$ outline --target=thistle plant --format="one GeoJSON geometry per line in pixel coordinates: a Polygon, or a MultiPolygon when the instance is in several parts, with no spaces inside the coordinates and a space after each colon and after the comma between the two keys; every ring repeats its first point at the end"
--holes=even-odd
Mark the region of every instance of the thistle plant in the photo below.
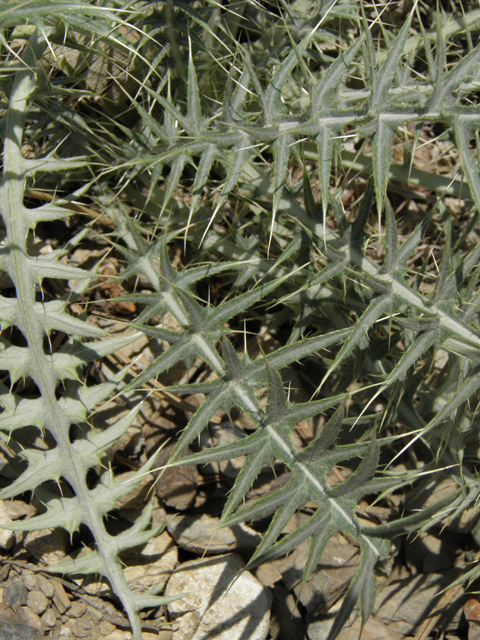
{"type": "MultiPolygon", "coordinates": [[[[159,9],[137,1],[108,8],[90,4],[57,2],[55,18],[36,5],[10,4],[0,11],[3,54],[3,178],[0,190],[0,212],[5,228],[0,264],[15,294],[0,297],[2,371],[0,437],[10,453],[25,461],[22,475],[0,491],[2,500],[33,490],[46,511],[10,526],[25,531],[62,526],[72,534],[85,524],[96,542],[90,553],[50,569],[66,573],[94,573],[106,577],[129,616],[135,640],[141,639],[140,610],[168,603],[157,588],[144,595],[131,590],[122,572],[120,552],[148,541],[160,531],[151,527],[152,505],[128,531],[112,537],[103,520],[155,464],[154,455],[124,484],[116,480],[105,453],[135,421],[139,407],[105,430],[91,428],[88,416],[108,399],[159,378],[180,363],[200,363],[209,380],[172,385],[166,391],[180,395],[205,394],[177,441],[168,465],[207,464],[244,456],[245,461],[222,508],[222,527],[272,514],[263,540],[247,564],[249,570],[311,541],[303,579],[313,575],[330,538],[341,534],[357,542],[361,560],[328,638],[333,640],[358,603],[364,624],[375,606],[377,562],[388,557],[392,537],[454,518],[476,504],[480,490],[474,467],[465,455],[466,442],[479,436],[475,410],[480,386],[478,306],[479,244],[467,246],[480,206],[477,135],[480,113],[476,104],[480,49],[472,43],[478,27],[478,10],[468,10],[462,22],[416,5],[395,33],[374,11],[357,2],[279,3],[277,15],[245,1],[223,14],[214,3],[169,3],[159,9]],[[36,257],[30,248],[36,225],[73,217],[79,202],[98,203],[111,222],[108,241],[124,266],[116,281],[144,283],[144,290],[122,297],[141,309],[123,335],[114,336],[68,311],[90,289],[97,273],[70,266],[68,257],[92,229],[87,223],[62,247],[36,257]],[[415,186],[426,174],[410,164],[426,128],[436,125],[457,151],[462,179],[428,175],[429,210],[404,240],[389,176],[415,186]],[[372,527],[358,517],[358,503],[408,490],[423,474],[447,473],[459,489],[422,512],[372,527]],[[125,371],[109,382],[86,385],[85,364],[114,352],[143,334],[169,347],[120,391],[125,371]],[[104,127],[72,108],[65,97],[89,100],[94,94],[81,61],[89,43],[116,68],[107,78],[116,91],[114,100],[98,95],[104,127]],[[217,414],[244,413],[251,426],[243,439],[181,457],[217,414]],[[252,358],[240,326],[255,315],[280,343],[267,354],[252,358]],[[289,481],[269,495],[241,507],[261,471],[268,467],[290,472],[289,481]],[[372,174],[352,212],[345,212],[340,196],[347,184],[349,166],[372,174]],[[295,402],[286,392],[282,378],[297,362],[309,371],[303,382],[312,395],[308,402],[295,402]],[[58,185],[67,195],[32,209],[23,204],[31,179],[41,186],[58,185]],[[460,230],[445,196],[455,194],[474,204],[473,218],[460,230]],[[323,427],[302,447],[292,436],[299,422],[325,416],[323,427]],[[394,461],[421,443],[423,468],[396,472],[394,461]],[[22,445],[22,427],[35,426],[50,445],[43,450],[22,445]],[[314,504],[309,521],[287,534],[284,530],[296,511],[314,504]],[[74,284],[55,300],[45,300],[44,284],[57,280],[74,284]],[[352,469],[350,477],[332,487],[328,479],[339,464],[352,469]],[[219,282],[223,298],[212,302],[201,292],[219,282]],[[459,60],[446,46],[447,34],[466,50],[459,60]],[[32,381],[34,397],[16,391],[21,378],[32,381]],[[438,237],[431,257],[422,249],[435,227],[438,237]],[[102,471],[93,489],[87,482],[87,472],[101,464],[102,471]],[[404,133],[404,163],[391,164],[404,133]],[[172,266],[172,246],[182,251],[182,269],[172,266]],[[136,84],[132,92],[119,79],[119,66],[136,84]],[[177,330],[164,328],[165,314],[175,317],[177,330]],[[188,203],[181,202],[181,187],[190,180],[188,203]],[[446,354],[445,372],[438,372],[439,353],[446,354]],[[299,167],[303,178],[295,183],[289,176],[299,167]],[[259,66],[268,48],[272,64],[259,66]],[[51,123],[45,119],[46,102],[54,115],[51,123]],[[344,147],[353,137],[356,155],[344,147]],[[138,216],[127,213],[125,203],[137,209],[138,216]]],[[[476,579],[480,572],[476,566],[466,576],[476,579]]]]}

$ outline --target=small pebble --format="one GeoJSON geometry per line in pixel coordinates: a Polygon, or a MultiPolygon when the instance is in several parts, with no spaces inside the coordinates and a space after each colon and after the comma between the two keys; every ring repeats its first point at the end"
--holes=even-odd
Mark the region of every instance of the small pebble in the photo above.
{"type": "Polygon", "coordinates": [[[94,626],[93,622],[88,618],[86,616],[79,618],[76,622],[76,626],[82,629],[88,630],[93,628],[94,626]]]}
{"type": "Polygon", "coordinates": [[[24,584],[26,588],[30,591],[33,589],[37,588],[37,582],[35,574],[34,572],[24,570],[23,572],[22,570],[22,579],[24,584]]]}
{"type": "Polygon", "coordinates": [[[49,605],[49,601],[43,593],[38,589],[32,589],[29,593],[27,599],[27,605],[32,611],[38,615],[40,615],[45,612],[45,611],[49,605]]]}
{"type": "Polygon", "coordinates": [[[4,603],[10,605],[24,605],[27,603],[28,591],[23,583],[20,579],[16,579],[6,585],[4,596],[4,603]]]}
{"type": "Polygon", "coordinates": [[[69,616],[73,618],[79,618],[84,615],[87,609],[85,602],[76,600],[72,603],[70,608],[69,611],[69,616]]]}
{"type": "MultiPolygon", "coordinates": [[[[10,530],[4,529],[0,527],[0,547],[7,550],[11,548],[14,544],[15,540],[15,532],[10,530]]],[[[6,525],[11,523],[11,519],[8,515],[6,507],[4,501],[0,501],[0,525],[6,525]]]]}
{"type": "Polygon", "coordinates": [[[47,598],[52,599],[55,593],[55,591],[52,582],[39,573],[36,577],[37,584],[38,586],[47,598]]]}
{"type": "Polygon", "coordinates": [[[55,604],[62,615],[71,607],[71,603],[63,587],[60,582],[56,581],[52,581],[55,594],[53,599],[55,604]]]}
{"type": "Polygon", "coordinates": [[[115,626],[109,622],[107,621],[102,621],[99,626],[100,633],[103,635],[108,635],[114,632],[115,630],[115,626]]]}
{"type": "Polygon", "coordinates": [[[42,617],[42,621],[46,626],[51,627],[55,626],[57,618],[56,617],[54,610],[50,608],[46,611],[42,617]]]}
{"type": "Polygon", "coordinates": [[[88,606],[88,610],[91,620],[92,618],[93,623],[97,625],[98,624],[102,621],[103,617],[103,613],[94,607],[90,606],[88,606]]]}
{"type": "Polygon", "coordinates": [[[0,568],[0,582],[6,581],[8,577],[10,570],[10,564],[6,563],[1,567],[0,568]]]}

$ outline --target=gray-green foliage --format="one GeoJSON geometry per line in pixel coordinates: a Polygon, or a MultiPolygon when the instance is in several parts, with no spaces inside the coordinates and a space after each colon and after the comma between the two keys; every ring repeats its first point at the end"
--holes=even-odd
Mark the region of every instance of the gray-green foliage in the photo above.
{"type": "MultiPolygon", "coordinates": [[[[88,4],[80,1],[42,3],[6,3],[0,10],[4,154],[0,204],[5,233],[0,255],[2,271],[11,279],[16,297],[0,297],[1,369],[8,372],[9,385],[1,385],[0,438],[24,462],[24,472],[0,493],[1,500],[32,490],[46,506],[45,512],[11,527],[26,530],[64,526],[71,534],[85,523],[96,541],[91,553],[53,570],[104,575],[122,602],[137,638],[141,637],[139,610],[167,602],[155,592],[139,595],[130,589],[123,575],[119,553],[157,534],[150,526],[151,509],[124,534],[110,536],[103,519],[155,463],[154,457],[125,484],[117,482],[107,463],[106,451],[131,425],[139,409],[101,432],[89,427],[89,413],[114,394],[122,375],[108,383],[86,386],[83,365],[114,352],[143,333],[170,346],[125,389],[148,382],[181,362],[201,361],[210,374],[209,381],[171,387],[176,394],[205,394],[205,399],[177,440],[170,464],[205,464],[245,455],[245,462],[225,503],[221,524],[230,525],[272,513],[269,527],[247,569],[286,553],[310,538],[305,580],[314,572],[329,539],[341,533],[358,541],[362,560],[330,635],[333,639],[359,600],[364,622],[375,604],[375,563],[388,555],[390,537],[430,526],[475,504],[480,490],[475,475],[464,461],[465,442],[479,431],[474,411],[480,385],[478,308],[479,246],[464,250],[469,229],[459,237],[446,205],[440,200],[402,243],[398,240],[399,224],[386,193],[390,172],[408,181],[409,166],[390,168],[393,146],[402,126],[414,123],[414,144],[426,122],[442,125],[455,144],[468,187],[430,175],[429,188],[471,197],[477,209],[480,203],[476,140],[480,114],[475,101],[479,72],[478,11],[469,11],[460,27],[446,16],[413,11],[395,33],[355,2],[279,3],[279,18],[257,5],[242,1],[224,13],[213,3],[168,3],[158,8],[145,3],[88,4]],[[62,247],[38,256],[30,248],[36,225],[65,219],[88,190],[103,205],[113,193],[107,214],[113,219],[112,247],[126,261],[122,279],[147,278],[150,291],[129,296],[142,310],[124,336],[114,337],[68,312],[69,305],[88,289],[96,274],[70,266],[65,257],[84,240],[88,226],[62,247]],[[416,481],[418,472],[382,471],[384,464],[421,440],[426,473],[445,468],[462,490],[424,512],[376,527],[363,527],[355,513],[364,496],[386,494],[416,481]],[[179,458],[219,411],[239,410],[250,417],[253,431],[237,442],[179,458]],[[330,185],[336,160],[373,170],[354,221],[348,219],[330,185]],[[113,64],[109,79],[117,93],[98,95],[105,123],[74,109],[66,98],[91,99],[96,93],[81,56],[91,52],[113,64]],[[254,360],[238,349],[236,325],[254,312],[285,341],[267,355],[254,360]],[[433,292],[426,295],[420,287],[429,267],[426,256],[415,274],[411,266],[434,219],[441,224],[443,249],[433,292]],[[279,372],[301,361],[318,396],[306,403],[289,401],[279,372]],[[287,469],[292,475],[283,487],[246,507],[240,506],[265,466],[287,469]],[[45,188],[57,185],[74,191],[56,202],[29,209],[24,205],[25,189],[32,179],[45,188]],[[308,446],[298,448],[291,436],[298,423],[327,412],[327,424],[308,446]],[[203,264],[178,270],[171,266],[168,249],[181,236],[203,264]],[[200,283],[223,277],[231,294],[216,304],[206,303],[198,294],[200,283]],[[33,425],[56,442],[45,450],[22,447],[22,428],[33,425]],[[69,293],[48,302],[41,296],[44,279],[80,281],[69,293]],[[368,256],[371,225],[376,216],[384,221],[383,261],[368,256]],[[282,533],[294,513],[308,503],[318,505],[308,522],[288,534],[282,533]],[[333,468],[346,462],[356,469],[348,479],[332,488],[327,479],[333,468]],[[138,220],[125,214],[115,192],[156,218],[138,220]],[[446,34],[465,38],[465,56],[456,61],[446,47],[446,34]],[[174,198],[193,165],[190,205],[184,207],[174,198]],[[340,142],[348,128],[362,146],[357,158],[350,157],[340,142]],[[307,161],[318,161],[321,204],[315,201],[307,161]],[[14,393],[15,382],[29,377],[38,390],[34,398],[14,393]],[[295,162],[303,167],[303,183],[288,189],[289,170],[295,162]],[[105,469],[93,490],[87,486],[87,471],[101,463],[105,469]],[[448,355],[444,378],[432,375],[441,348],[448,355]],[[52,493],[51,481],[67,481],[75,495],[52,493]],[[178,331],[168,330],[156,320],[168,312],[178,321],[178,331]],[[136,89],[130,91],[116,71],[124,62],[136,89]],[[49,338],[66,333],[64,344],[52,354],[49,338]],[[240,197],[239,212],[227,211],[235,191],[240,197]],[[353,434],[349,444],[339,438],[346,428],[353,434]],[[262,68],[259,64],[268,49],[272,61],[262,68]],[[269,398],[266,405],[259,400],[265,387],[269,398]],[[72,425],[81,427],[72,443],[72,425]],[[168,173],[166,191],[158,188],[168,173]]],[[[423,176],[412,167],[412,182],[423,176]]]]}
{"type": "MultiPolygon", "coordinates": [[[[46,507],[46,512],[17,524],[13,528],[27,531],[62,526],[72,534],[82,523],[88,526],[96,541],[96,549],[79,560],[60,564],[51,569],[58,572],[95,573],[106,577],[122,601],[137,637],[142,635],[137,611],[143,608],[163,604],[166,599],[152,594],[138,594],[129,589],[117,554],[151,538],[156,532],[148,529],[152,510],[147,508],[144,516],[124,534],[112,536],[107,533],[103,517],[115,507],[117,500],[131,490],[131,486],[116,481],[105,462],[105,451],[129,428],[138,411],[134,410],[111,427],[97,433],[88,427],[88,416],[91,410],[111,395],[119,380],[89,388],[83,385],[81,371],[84,364],[112,352],[131,341],[133,335],[105,340],[106,332],[66,312],[66,308],[87,285],[94,275],[61,262],[61,258],[80,242],[85,234],[81,232],[63,248],[40,256],[31,255],[28,246],[37,223],[65,219],[68,211],[60,204],[48,204],[30,210],[24,204],[25,181],[41,172],[66,172],[85,165],[86,158],[57,158],[52,154],[36,158],[25,158],[22,152],[23,131],[29,102],[41,97],[41,92],[36,93],[36,78],[40,72],[39,63],[47,47],[47,40],[35,29],[18,63],[6,113],[4,134],[3,181],[0,190],[0,208],[6,231],[2,249],[1,267],[15,286],[16,298],[1,297],[2,331],[14,326],[21,331],[26,346],[18,346],[7,337],[2,338],[1,368],[9,373],[11,386],[21,378],[29,377],[37,387],[39,395],[35,399],[22,398],[2,384],[2,440],[28,464],[25,471],[0,494],[1,499],[7,499],[33,489],[46,507]],[[34,424],[43,435],[47,432],[53,436],[56,446],[45,450],[23,447],[15,439],[15,431],[34,424]],[[80,280],[78,290],[57,300],[45,302],[38,295],[46,278],[80,280]],[[41,486],[48,482],[66,480],[75,492],[73,497],[52,494],[41,486]],[[65,332],[71,337],[57,352],[51,354],[46,344],[52,333],[65,332]],[[106,467],[94,490],[87,487],[87,471],[99,463],[106,467]],[[71,442],[70,429],[75,423],[82,427],[81,435],[71,442]],[[88,338],[95,340],[87,345],[81,341],[88,338]],[[57,398],[59,384],[64,386],[57,398]]],[[[134,486],[154,463],[153,457],[132,479],[134,486]]]]}

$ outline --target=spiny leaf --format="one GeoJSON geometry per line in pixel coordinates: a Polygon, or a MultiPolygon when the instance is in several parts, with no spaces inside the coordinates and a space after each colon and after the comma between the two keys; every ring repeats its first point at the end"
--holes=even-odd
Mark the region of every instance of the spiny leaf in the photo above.
{"type": "MultiPolygon", "coordinates": [[[[265,438],[261,430],[257,430],[255,433],[237,442],[227,444],[195,453],[178,460],[169,462],[169,466],[178,466],[192,464],[199,464],[231,459],[262,448],[262,443],[265,438]]],[[[298,404],[287,404],[284,419],[293,431],[298,422],[309,418],[336,405],[344,399],[345,395],[340,395],[313,402],[298,404]]],[[[308,448],[298,454],[298,461],[308,463],[315,462],[317,458],[315,452],[318,447],[319,456],[324,455],[325,446],[321,444],[316,445],[318,437],[308,448]]],[[[217,394],[228,384],[224,382],[218,382],[213,389],[207,390],[203,387],[203,391],[217,394]]],[[[332,439],[338,432],[333,433],[333,422],[328,428],[329,435],[325,434],[325,438],[332,439]]],[[[355,453],[363,453],[366,446],[362,445],[361,450],[355,453]]],[[[248,380],[249,376],[247,371],[244,378],[248,380]]],[[[320,437],[322,437],[327,427],[325,427],[320,437]]],[[[190,390],[202,389],[200,386],[190,390]]],[[[252,380],[251,387],[255,388],[252,380]]],[[[338,429],[342,426],[340,421],[338,429]]],[[[345,452],[338,455],[346,455],[345,452]]]]}
{"type": "Polygon", "coordinates": [[[453,277],[449,277],[452,270],[452,231],[451,224],[447,221],[446,230],[446,240],[440,267],[440,271],[432,301],[438,305],[441,301],[441,305],[444,309],[448,307],[453,307],[457,291],[456,283],[453,277]]]}
{"type": "Polygon", "coordinates": [[[189,127],[189,133],[198,135],[202,133],[204,126],[200,100],[200,95],[195,67],[193,60],[192,53],[191,40],[189,46],[188,82],[188,104],[187,108],[189,127]]]}
{"type": "Polygon", "coordinates": [[[237,477],[222,514],[222,522],[226,522],[235,509],[244,498],[263,467],[267,465],[273,466],[274,462],[274,457],[268,437],[264,436],[258,444],[256,450],[249,454],[247,459],[247,463],[243,465],[241,470],[237,477]]]}
{"type": "Polygon", "coordinates": [[[274,160],[274,180],[272,206],[272,218],[270,232],[269,247],[271,243],[276,216],[278,208],[286,181],[286,177],[288,168],[288,163],[290,155],[290,146],[294,141],[293,136],[286,134],[276,139],[273,144],[274,160]]]}
{"type": "Polygon", "coordinates": [[[373,298],[371,302],[356,324],[352,333],[344,343],[324,377],[319,388],[322,386],[325,381],[331,374],[352,352],[360,343],[364,338],[368,331],[380,317],[391,308],[392,300],[390,295],[382,295],[376,298],[373,298]]]}
{"type": "Polygon", "coordinates": [[[475,137],[478,127],[478,117],[469,117],[468,114],[457,116],[454,121],[455,140],[462,161],[462,165],[466,175],[467,180],[477,207],[480,208],[480,182],[478,165],[474,157],[470,148],[470,141],[475,137]]]}
{"type": "Polygon", "coordinates": [[[432,207],[424,218],[416,227],[413,232],[398,250],[397,257],[399,271],[404,270],[407,264],[408,259],[413,253],[418,246],[425,235],[428,227],[436,210],[436,207],[432,207]]]}
{"type": "Polygon", "coordinates": [[[360,566],[358,571],[351,583],[346,594],[339,612],[336,615],[332,626],[326,640],[334,640],[337,636],[348,620],[357,602],[362,598],[362,627],[372,612],[375,599],[376,591],[375,579],[373,575],[373,571],[377,558],[371,548],[366,547],[362,549],[360,566]]]}
{"type": "Polygon", "coordinates": [[[285,416],[286,412],[286,396],[282,381],[279,374],[269,365],[268,360],[266,360],[269,394],[268,392],[267,419],[270,422],[275,422],[285,416]]]}
{"type": "Polygon", "coordinates": [[[334,497],[347,496],[363,490],[364,485],[373,475],[377,469],[379,456],[379,447],[376,438],[372,437],[367,450],[359,466],[351,476],[345,481],[337,485],[330,490],[329,494],[334,497]]]}
{"type": "Polygon", "coordinates": [[[413,13],[411,12],[404,24],[393,45],[389,50],[387,57],[376,74],[376,82],[371,97],[370,110],[376,110],[381,104],[382,106],[389,101],[388,94],[388,90],[393,81],[396,72],[400,63],[403,50],[410,28],[411,21],[413,13]]]}
{"type": "Polygon", "coordinates": [[[326,217],[330,196],[330,183],[331,169],[333,158],[334,143],[336,138],[341,135],[343,128],[343,123],[338,124],[332,124],[327,116],[325,123],[321,118],[318,124],[319,131],[316,137],[316,141],[318,153],[320,176],[321,185],[322,203],[323,219],[324,231],[326,228],[326,217]]]}
{"type": "Polygon", "coordinates": [[[353,61],[364,41],[365,36],[363,33],[349,48],[330,65],[311,92],[311,114],[317,114],[319,109],[324,109],[329,106],[333,98],[332,94],[335,89],[344,76],[346,70],[353,61]]]}
{"type": "Polygon", "coordinates": [[[365,227],[371,212],[374,192],[374,183],[371,177],[366,186],[365,191],[357,217],[351,227],[351,231],[350,244],[352,248],[358,251],[361,251],[365,235],[365,227]]]}
{"type": "Polygon", "coordinates": [[[319,521],[315,532],[312,536],[308,555],[303,574],[303,582],[308,581],[315,572],[320,561],[326,546],[330,539],[338,534],[338,530],[336,526],[329,517],[329,513],[323,513],[319,508],[312,517],[319,521]]]}
{"type": "Polygon", "coordinates": [[[377,201],[377,208],[379,219],[383,210],[383,203],[386,192],[387,181],[391,162],[393,144],[398,127],[404,119],[404,114],[395,114],[392,116],[384,116],[380,114],[377,120],[375,133],[373,137],[373,173],[375,182],[377,201]]]}
{"type": "Polygon", "coordinates": [[[335,444],[336,441],[341,428],[345,413],[343,405],[340,405],[328,421],[317,438],[304,450],[299,455],[299,460],[305,463],[313,462],[318,458],[320,458],[325,451],[335,444]]]}
{"type": "Polygon", "coordinates": [[[444,104],[449,104],[455,100],[454,92],[458,89],[461,83],[465,81],[468,77],[472,75],[475,68],[478,64],[480,60],[480,46],[478,46],[466,56],[462,58],[461,62],[454,66],[448,74],[442,78],[437,77],[436,87],[428,108],[443,108],[444,104]]]}
{"type": "Polygon", "coordinates": [[[199,165],[196,172],[195,179],[192,191],[192,197],[190,205],[190,212],[185,231],[185,238],[188,234],[191,222],[191,221],[197,205],[202,195],[203,190],[205,187],[213,165],[216,159],[218,152],[216,145],[210,144],[202,154],[199,165]]]}
{"type": "Polygon", "coordinates": [[[225,368],[228,378],[232,380],[241,379],[245,374],[244,367],[242,362],[229,340],[224,335],[222,339],[223,354],[223,358],[225,362],[225,368]]]}
{"type": "Polygon", "coordinates": [[[397,271],[398,265],[397,259],[398,243],[397,228],[394,213],[390,203],[388,199],[386,199],[385,204],[387,236],[387,250],[385,268],[386,272],[393,274],[397,271]]]}
{"type": "Polygon", "coordinates": [[[265,93],[265,101],[266,121],[270,125],[283,106],[281,100],[282,90],[291,73],[296,65],[298,64],[299,58],[304,52],[321,24],[321,20],[315,28],[311,29],[298,45],[292,48],[292,50],[278,67],[272,77],[265,93]]]}
{"type": "Polygon", "coordinates": [[[387,537],[391,538],[395,536],[418,530],[422,524],[426,524],[436,514],[444,510],[456,497],[456,493],[454,492],[437,501],[434,505],[424,508],[420,511],[410,516],[404,517],[392,522],[374,527],[367,527],[363,529],[369,536],[377,538],[387,537]]]}

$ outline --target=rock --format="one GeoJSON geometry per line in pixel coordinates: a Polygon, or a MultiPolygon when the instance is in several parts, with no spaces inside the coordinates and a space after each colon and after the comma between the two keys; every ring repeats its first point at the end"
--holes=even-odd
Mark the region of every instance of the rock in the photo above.
{"type": "Polygon", "coordinates": [[[176,625],[175,640],[208,640],[213,637],[217,640],[265,640],[269,630],[270,607],[272,599],[270,592],[249,572],[243,572],[232,584],[231,580],[244,568],[244,562],[236,553],[212,558],[194,560],[182,564],[171,577],[164,595],[171,596],[181,593],[186,593],[185,597],[167,605],[170,616],[176,625]]]}
{"type": "Polygon", "coordinates": [[[68,615],[72,618],[78,618],[82,617],[85,613],[87,609],[87,604],[83,601],[77,600],[73,601],[70,607],[68,615]]]}
{"type": "Polygon", "coordinates": [[[61,583],[54,579],[52,582],[54,590],[54,595],[53,600],[59,611],[62,615],[70,608],[71,604],[70,600],[61,583]]]}
{"type": "Polygon", "coordinates": [[[45,530],[38,530],[29,532],[24,544],[26,548],[32,556],[41,561],[47,566],[58,563],[65,558],[69,545],[69,535],[67,531],[63,529],[45,530]]]}
{"type": "MultiPolygon", "coordinates": [[[[419,627],[437,607],[441,592],[460,575],[458,571],[453,570],[438,574],[421,574],[403,579],[396,579],[383,586],[377,597],[374,609],[376,619],[388,626],[389,630],[407,636],[416,634],[419,627]]],[[[455,617],[449,629],[456,628],[461,622],[461,617],[458,608],[461,603],[461,598],[457,597],[446,609],[446,615],[451,618],[455,617]]]]}
{"type": "Polygon", "coordinates": [[[226,527],[216,530],[220,523],[220,519],[204,514],[200,517],[184,516],[174,516],[169,518],[167,522],[167,529],[178,545],[197,554],[213,555],[238,550],[252,552],[257,548],[262,539],[261,535],[246,525],[242,523],[231,528],[226,527]]]}
{"type": "Polygon", "coordinates": [[[274,561],[268,562],[261,565],[254,571],[255,575],[259,581],[266,586],[272,588],[282,579],[282,575],[279,570],[278,566],[280,561],[276,560],[274,561]]]}
{"type": "Polygon", "coordinates": [[[24,609],[17,605],[9,606],[0,603],[0,622],[1,638],[7,640],[13,639],[40,640],[43,636],[42,626],[40,618],[32,612],[24,609]]]}
{"type": "MultiPolygon", "coordinates": [[[[308,640],[326,640],[327,638],[336,616],[343,602],[343,598],[331,608],[329,612],[321,616],[314,616],[308,612],[306,617],[307,635],[308,640]]],[[[358,612],[354,611],[344,628],[349,630],[356,618],[358,612]]]]}
{"type": "MultiPolygon", "coordinates": [[[[149,492],[155,479],[152,474],[146,474],[136,486],[132,486],[131,491],[124,496],[117,499],[116,506],[119,509],[142,509],[148,501],[149,492]]],[[[119,483],[123,482],[128,484],[128,479],[136,472],[132,471],[128,471],[115,477],[116,482],[119,483]]]]}
{"type": "Polygon", "coordinates": [[[54,587],[51,580],[47,579],[44,575],[38,574],[36,576],[36,582],[38,586],[45,596],[50,599],[53,598],[55,592],[54,587]]]}
{"type": "MultiPolygon", "coordinates": [[[[200,434],[200,443],[201,449],[208,449],[235,442],[246,436],[245,431],[228,419],[220,424],[209,423],[207,428],[200,434]]],[[[231,478],[236,478],[245,461],[245,455],[240,457],[200,466],[201,473],[205,475],[213,475],[221,473],[231,478]]]]}
{"type": "Polygon", "coordinates": [[[35,614],[39,615],[43,614],[49,605],[49,601],[42,592],[38,589],[32,589],[29,593],[27,599],[27,605],[35,614]]]}
{"type": "MultiPolygon", "coordinates": [[[[124,564],[124,575],[131,589],[137,592],[144,592],[151,588],[167,581],[176,565],[178,560],[178,550],[167,531],[154,538],[144,547],[131,549],[122,553],[121,559],[124,564]]],[[[110,585],[106,579],[99,579],[91,574],[84,577],[75,578],[76,583],[92,595],[113,596],[110,585]]]]}
{"type": "Polygon", "coordinates": [[[0,500],[0,547],[6,550],[10,549],[13,545],[15,541],[15,532],[10,530],[4,529],[3,530],[2,525],[11,524],[11,519],[8,514],[7,509],[3,500],[0,500]]]}
{"type": "Polygon", "coordinates": [[[27,590],[32,591],[30,590],[35,589],[39,586],[38,585],[35,573],[31,571],[27,570],[23,570],[21,576],[22,574],[22,580],[27,590]]]}
{"type": "Polygon", "coordinates": [[[78,628],[86,630],[90,630],[93,629],[94,625],[92,621],[86,616],[77,619],[76,624],[78,628]]]}
{"type": "Polygon", "coordinates": [[[107,621],[101,621],[99,625],[99,630],[102,635],[106,636],[114,632],[115,630],[115,626],[111,623],[107,621]]]}
{"type": "MultiPolygon", "coordinates": [[[[425,508],[432,506],[449,495],[452,495],[459,489],[457,484],[453,479],[440,476],[434,478],[430,478],[407,495],[406,506],[407,511],[419,511],[425,508]]],[[[444,522],[447,529],[455,533],[468,533],[473,529],[474,525],[478,525],[480,514],[474,507],[466,510],[459,516],[452,520],[445,518],[444,522]]]]}
{"type": "MultiPolygon", "coordinates": [[[[349,620],[337,637],[337,640],[350,640],[360,638],[360,631],[361,633],[361,640],[404,640],[404,636],[391,630],[388,626],[380,622],[373,617],[368,620],[361,632],[361,616],[354,612],[349,620]]],[[[308,625],[307,632],[308,640],[326,640],[337,611],[340,607],[335,607],[335,612],[321,620],[307,620],[308,625]]]]}
{"type": "Polygon", "coordinates": [[[4,503],[8,516],[11,520],[15,520],[24,517],[32,516],[36,513],[36,509],[31,505],[21,500],[12,500],[4,502],[4,503]]]}
{"type": "MultiPolygon", "coordinates": [[[[203,479],[199,473],[196,465],[191,465],[167,467],[158,474],[156,484],[156,489],[158,497],[168,506],[176,509],[182,511],[193,505],[197,496],[198,486],[202,483],[203,479]]],[[[173,444],[162,449],[159,453],[156,459],[156,467],[160,467],[167,464],[174,447],[173,444]]],[[[191,449],[187,448],[180,458],[192,454],[191,449]]]]}
{"type": "Polygon", "coordinates": [[[52,627],[55,626],[57,619],[56,615],[53,609],[49,608],[43,615],[41,619],[43,623],[44,624],[48,627],[52,627]]]}
{"type": "Polygon", "coordinates": [[[76,626],[76,621],[74,620],[68,620],[64,626],[62,628],[59,634],[61,638],[73,638],[77,637],[76,632],[77,631],[76,626]]]}
{"type": "Polygon", "coordinates": [[[105,635],[105,640],[131,640],[131,633],[117,629],[116,628],[113,632],[106,636],[105,635]]]}
{"type": "Polygon", "coordinates": [[[317,570],[307,582],[302,582],[303,571],[310,547],[310,542],[306,541],[287,557],[280,561],[278,567],[282,575],[283,582],[289,591],[293,591],[300,601],[311,615],[318,616],[327,612],[344,593],[358,569],[360,560],[358,549],[342,536],[330,539],[326,546],[317,570]]]}
{"type": "MultiPolygon", "coordinates": [[[[124,567],[124,574],[132,590],[139,592],[143,592],[161,583],[166,583],[178,561],[178,549],[167,532],[163,532],[158,536],[154,538],[142,549],[141,553],[137,552],[136,561],[134,556],[129,556],[137,563],[124,567]]],[[[122,560],[128,562],[129,554],[122,554],[122,560]]]]}
{"type": "Polygon", "coordinates": [[[10,567],[12,566],[8,563],[4,563],[3,566],[0,566],[0,583],[5,582],[8,578],[10,571],[10,567]]]}
{"type": "Polygon", "coordinates": [[[5,585],[4,599],[3,600],[5,604],[10,605],[25,605],[27,602],[28,592],[22,580],[18,579],[13,579],[5,585]]]}
{"type": "Polygon", "coordinates": [[[118,612],[115,606],[110,602],[104,599],[93,596],[89,596],[88,599],[89,603],[87,607],[90,617],[95,624],[97,624],[102,620],[104,615],[111,617],[113,622],[113,618],[118,617],[118,612]]]}
{"type": "Polygon", "coordinates": [[[273,603],[271,612],[270,627],[270,635],[272,640],[292,640],[290,639],[302,640],[305,635],[305,623],[302,615],[297,606],[296,600],[290,592],[281,585],[276,585],[273,591],[273,603]]]}
{"type": "MultiPolygon", "coordinates": [[[[99,623],[103,620],[104,614],[104,613],[96,608],[89,605],[87,605],[88,615],[89,613],[90,618],[94,623],[96,625],[101,624],[99,623]]],[[[92,596],[90,596],[90,602],[92,598],[92,596]]],[[[107,603],[110,604],[112,603],[107,603]]]]}
{"type": "MultiPolygon", "coordinates": [[[[107,636],[103,636],[102,640],[132,640],[131,632],[125,631],[118,629],[116,629],[107,636]]],[[[156,633],[142,632],[142,636],[143,640],[172,640],[172,632],[162,632],[156,633]]]]}
{"type": "Polygon", "coordinates": [[[465,616],[468,622],[469,627],[468,634],[468,640],[480,640],[480,602],[478,597],[473,596],[468,599],[464,606],[464,610],[465,616]]]}
{"type": "Polygon", "coordinates": [[[413,540],[405,542],[405,556],[408,567],[415,572],[419,571],[425,573],[436,573],[445,571],[453,567],[458,548],[464,548],[459,540],[460,534],[456,534],[450,531],[445,530],[439,535],[434,535],[430,533],[423,535],[418,535],[413,540]]]}

